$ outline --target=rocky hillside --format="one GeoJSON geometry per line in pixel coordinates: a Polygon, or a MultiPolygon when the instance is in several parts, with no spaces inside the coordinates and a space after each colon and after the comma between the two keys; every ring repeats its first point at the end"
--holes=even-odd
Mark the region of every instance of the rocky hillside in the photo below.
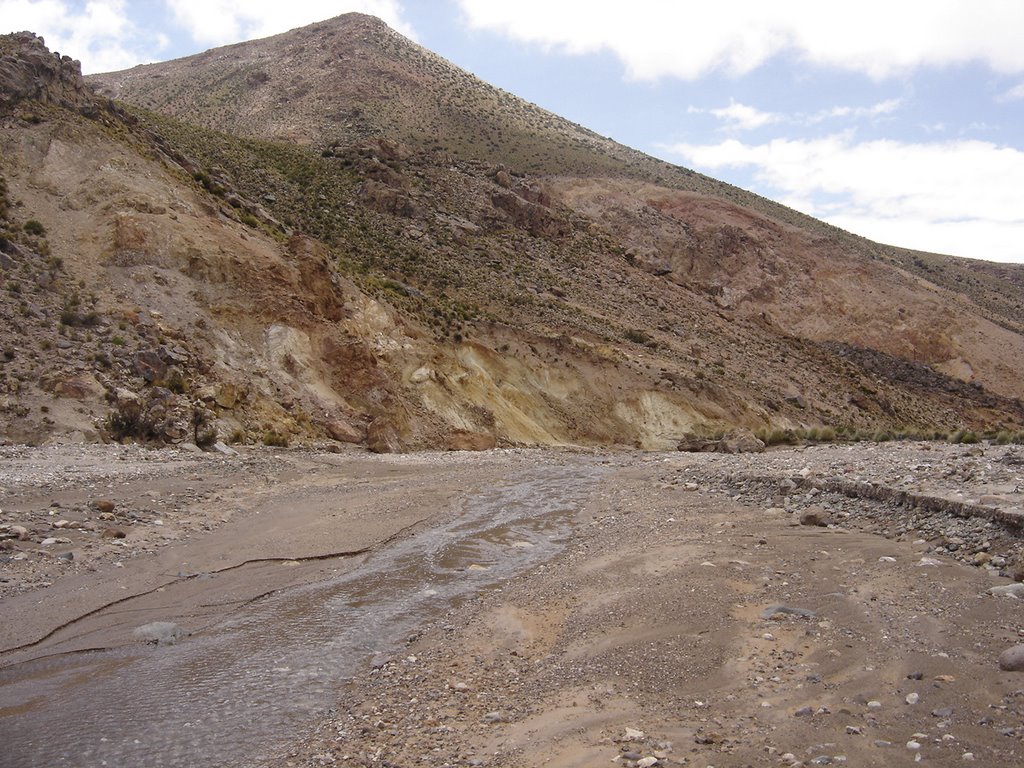
{"type": "Polygon", "coordinates": [[[384,450],[517,444],[597,443],[671,447],[687,432],[712,433],[732,427],[860,434],[900,430],[1019,429],[1024,419],[1017,362],[1024,357],[1017,307],[1024,292],[1016,267],[1003,276],[945,257],[906,254],[861,240],[740,190],[645,157],[491,88],[364,16],[350,15],[270,39],[93,79],[101,95],[86,90],[74,62],[51,55],[33,35],[8,36],[0,41],[0,172],[3,176],[0,433],[12,440],[127,438],[210,443],[217,439],[271,442],[332,438],[384,450]]]}

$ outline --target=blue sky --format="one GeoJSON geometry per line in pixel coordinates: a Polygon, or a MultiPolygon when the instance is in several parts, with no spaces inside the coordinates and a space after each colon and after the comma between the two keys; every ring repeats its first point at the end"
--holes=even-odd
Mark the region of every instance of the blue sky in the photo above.
{"type": "Polygon", "coordinates": [[[51,48],[80,59],[87,74],[188,55],[218,45],[272,34],[352,10],[376,14],[400,31],[484,79],[625,144],[763,194],[849,230],[883,242],[970,257],[1024,263],[1024,2],[1017,0],[861,0],[857,5],[805,0],[754,0],[602,2],[598,0],[375,0],[280,2],[217,0],[0,0],[0,32],[30,29],[44,36],[51,48]]]}

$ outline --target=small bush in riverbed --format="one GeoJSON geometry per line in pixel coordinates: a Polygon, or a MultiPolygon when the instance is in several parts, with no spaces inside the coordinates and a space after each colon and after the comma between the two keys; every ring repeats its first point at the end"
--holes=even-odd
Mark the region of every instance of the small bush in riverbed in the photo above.
{"type": "Polygon", "coordinates": [[[263,438],[264,445],[272,447],[288,447],[288,437],[275,431],[271,430],[264,433],[263,438]]]}
{"type": "Polygon", "coordinates": [[[997,445],[1024,444],[1024,431],[1019,431],[1001,430],[994,436],[994,441],[997,445]]]}
{"type": "Polygon", "coordinates": [[[139,401],[133,400],[120,405],[107,416],[106,423],[107,429],[114,439],[120,441],[130,438],[145,440],[154,437],[154,423],[139,401]]]}
{"type": "Polygon", "coordinates": [[[800,437],[796,431],[790,429],[774,428],[763,428],[756,431],[755,435],[768,446],[777,445],[797,445],[800,441],[800,437]]]}
{"type": "Polygon", "coordinates": [[[814,442],[834,442],[837,438],[837,432],[831,427],[826,426],[822,427],[815,427],[808,430],[806,435],[808,440],[814,442]]]}
{"type": "Polygon", "coordinates": [[[950,434],[948,438],[949,442],[956,444],[977,444],[980,440],[977,434],[973,431],[965,429],[960,429],[955,432],[950,434]]]}

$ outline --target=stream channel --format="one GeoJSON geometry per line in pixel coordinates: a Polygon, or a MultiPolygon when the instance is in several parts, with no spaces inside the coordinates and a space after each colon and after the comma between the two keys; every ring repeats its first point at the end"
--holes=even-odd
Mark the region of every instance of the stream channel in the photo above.
{"type": "Polygon", "coordinates": [[[141,644],[40,658],[0,668],[0,767],[13,768],[48,766],[242,766],[296,738],[309,721],[334,706],[341,684],[374,661],[398,653],[408,637],[479,592],[543,565],[569,540],[576,514],[602,470],[584,459],[516,472],[501,484],[462,496],[441,524],[405,536],[373,552],[365,562],[341,575],[276,591],[219,619],[216,623],[176,643],[158,646],[141,644]]]}

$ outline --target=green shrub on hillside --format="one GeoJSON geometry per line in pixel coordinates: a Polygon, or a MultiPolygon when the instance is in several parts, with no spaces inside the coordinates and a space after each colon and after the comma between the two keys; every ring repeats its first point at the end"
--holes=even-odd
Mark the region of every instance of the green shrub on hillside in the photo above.
{"type": "Polygon", "coordinates": [[[46,231],[44,227],[38,220],[30,219],[23,224],[22,229],[28,234],[40,237],[45,236],[46,231]]]}

